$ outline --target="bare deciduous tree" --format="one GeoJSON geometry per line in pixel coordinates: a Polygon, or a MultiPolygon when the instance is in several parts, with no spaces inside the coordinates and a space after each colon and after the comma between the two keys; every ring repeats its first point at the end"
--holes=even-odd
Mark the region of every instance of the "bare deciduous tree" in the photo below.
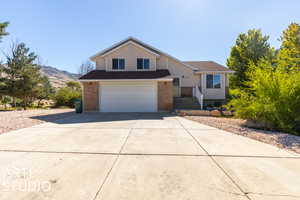
{"type": "Polygon", "coordinates": [[[95,69],[95,67],[93,63],[89,61],[84,61],[86,62],[83,62],[80,66],[78,70],[78,74],[81,76],[95,69]]]}

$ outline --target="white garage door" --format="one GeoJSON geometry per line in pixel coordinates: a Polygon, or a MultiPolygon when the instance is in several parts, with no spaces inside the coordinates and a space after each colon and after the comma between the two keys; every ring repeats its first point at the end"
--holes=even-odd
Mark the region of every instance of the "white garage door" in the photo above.
{"type": "Polygon", "coordinates": [[[156,82],[114,82],[110,83],[106,82],[107,83],[100,84],[100,111],[103,112],[157,112],[157,91],[156,82]]]}

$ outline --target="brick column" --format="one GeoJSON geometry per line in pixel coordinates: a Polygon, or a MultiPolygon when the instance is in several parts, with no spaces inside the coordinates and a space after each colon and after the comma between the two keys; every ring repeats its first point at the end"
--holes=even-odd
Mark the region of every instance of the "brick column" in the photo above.
{"type": "Polygon", "coordinates": [[[173,86],[172,81],[159,81],[157,86],[158,94],[158,111],[171,111],[173,108],[173,86]]]}
{"type": "Polygon", "coordinates": [[[83,111],[99,111],[99,82],[83,82],[83,111]]]}

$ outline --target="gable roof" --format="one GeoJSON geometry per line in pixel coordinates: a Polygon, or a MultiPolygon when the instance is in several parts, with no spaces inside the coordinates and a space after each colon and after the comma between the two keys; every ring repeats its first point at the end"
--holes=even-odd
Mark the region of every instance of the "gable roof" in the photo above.
{"type": "Polygon", "coordinates": [[[117,48],[130,42],[135,43],[144,48],[147,49],[147,50],[159,55],[164,55],[182,64],[186,67],[192,70],[196,71],[197,69],[192,66],[191,66],[188,64],[184,63],[176,58],[153,47],[152,46],[145,43],[133,37],[129,37],[115,44],[110,47],[105,49],[90,57],[90,59],[94,62],[96,57],[101,56],[110,52],[117,48]]]}
{"type": "Polygon", "coordinates": [[[100,55],[98,55],[103,57],[125,46],[126,45],[131,44],[140,48],[141,48],[149,53],[159,57],[161,55],[157,53],[159,52],[156,52],[151,49],[145,47],[137,43],[130,40],[126,42],[116,46],[117,47],[112,48],[108,50],[107,50],[100,55]]]}
{"type": "Polygon", "coordinates": [[[91,60],[94,60],[96,57],[101,56],[107,54],[115,49],[120,47],[126,44],[131,42],[137,44],[142,47],[156,54],[160,54],[160,52],[159,51],[149,47],[150,46],[146,45],[143,43],[132,37],[129,37],[125,39],[117,43],[116,43],[110,47],[107,48],[90,57],[91,60]]]}
{"type": "Polygon", "coordinates": [[[229,68],[215,62],[211,61],[184,61],[183,63],[190,65],[196,68],[198,72],[208,72],[206,71],[213,72],[233,72],[229,68]]]}

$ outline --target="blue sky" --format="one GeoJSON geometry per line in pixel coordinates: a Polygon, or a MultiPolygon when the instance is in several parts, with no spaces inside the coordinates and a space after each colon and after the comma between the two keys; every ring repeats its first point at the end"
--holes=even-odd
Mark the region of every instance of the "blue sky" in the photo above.
{"type": "Polygon", "coordinates": [[[135,37],[181,60],[211,60],[225,64],[231,48],[238,34],[252,28],[261,28],[264,34],[270,35],[270,43],[277,48],[280,44],[277,40],[280,36],[282,31],[292,22],[300,22],[300,0],[250,0],[246,1],[236,0],[120,0],[86,0],[82,1],[62,0],[28,0],[24,1],[18,0],[1,1],[0,21],[10,21],[8,31],[11,35],[4,38],[0,46],[2,52],[8,50],[12,41],[24,42],[41,57],[42,63],[72,72],[77,72],[78,66],[94,54],[129,36],[135,37]]]}

